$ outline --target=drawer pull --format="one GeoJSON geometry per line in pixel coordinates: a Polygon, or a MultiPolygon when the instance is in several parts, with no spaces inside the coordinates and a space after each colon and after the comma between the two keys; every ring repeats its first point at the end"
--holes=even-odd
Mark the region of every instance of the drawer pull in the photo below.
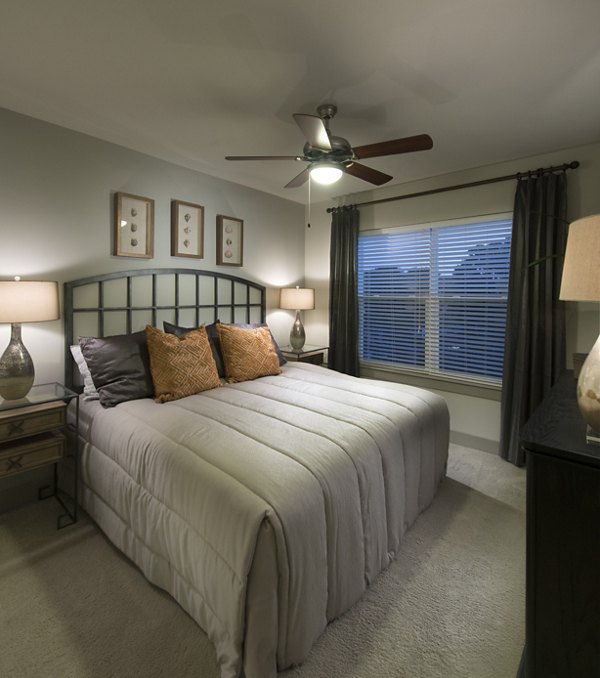
{"type": "Polygon", "coordinates": [[[9,435],[22,434],[24,433],[23,424],[24,426],[24,419],[19,421],[13,421],[9,422],[9,435]]]}
{"type": "Polygon", "coordinates": [[[22,462],[23,458],[23,454],[18,457],[10,458],[7,461],[8,466],[7,467],[8,470],[20,469],[23,466],[22,462]]]}

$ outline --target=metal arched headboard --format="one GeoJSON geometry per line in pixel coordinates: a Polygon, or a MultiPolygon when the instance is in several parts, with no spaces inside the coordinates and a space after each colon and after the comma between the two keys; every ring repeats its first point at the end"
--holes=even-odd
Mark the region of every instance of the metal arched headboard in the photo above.
{"type": "Polygon", "coordinates": [[[185,322],[196,326],[220,320],[224,322],[264,322],[266,316],[265,287],[253,281],[215,271],[173,268],[159,269],[142,269],[97,275],[64,283],[65,373],[65,384],[72,389],[75,380],[70,348],[82,334],[98,336],[136,331],[146,324],[155,325],[166,318],[175,324],[185,322]],[[77,330],[83,319],[91,329],[83,332],[77,330]]]}

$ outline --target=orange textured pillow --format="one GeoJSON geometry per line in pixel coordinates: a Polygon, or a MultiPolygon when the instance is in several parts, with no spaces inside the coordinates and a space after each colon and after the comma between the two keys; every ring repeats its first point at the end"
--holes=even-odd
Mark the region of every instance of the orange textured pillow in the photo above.
{"type": "Polygon", "coordinates": [[[145,329],[150,360],[150,369],[154,386],[155,401],[162,403],[175,400],[220,386],[221,384],[209,342],[207,333],[204,327],[192,331],[181,337],[167,333],[148,325],[145,329]]]}
{"type": "Polygon", "coordinates": [[[251,380],[263,376],[281,374],[279,359],[275,350],[272,338],[268,327],[261,327],[250,329],[243,328],[217,323],[227,382],[231,383],[251,380]]]}

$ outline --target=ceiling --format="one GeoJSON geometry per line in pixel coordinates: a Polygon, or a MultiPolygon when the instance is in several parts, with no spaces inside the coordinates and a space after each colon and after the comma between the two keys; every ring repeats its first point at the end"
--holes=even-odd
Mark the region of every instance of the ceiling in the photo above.
{"type": "MultiPolygon", "coordinates": [[[[363,163],[393,176],[392,184],[600,141],[600,1],[588,0],[338,0],[3,0],[0,6],[0,106],[140,151],[202,172],[303,203],[308,202],[308,185],[288,190],[282,187],[306,166],[293,161],[227,162],[225,155],[300,155],[305,140],[291,115],[296,112],[316,114],[316,105],[334,102],[339,110],[330,127],[335,135],[347,138],[354,147],[427,132],[434,140],[433,150],[371,159],[363,163]]],[[[338,183],[326,188],[311,185],[312,202],[369,189],[371,185],[346,175],[338,183]]]]}

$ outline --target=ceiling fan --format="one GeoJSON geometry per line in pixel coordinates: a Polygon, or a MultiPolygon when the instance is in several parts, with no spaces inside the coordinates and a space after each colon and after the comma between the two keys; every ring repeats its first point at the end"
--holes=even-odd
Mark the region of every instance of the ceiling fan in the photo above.
{"type": "Polygon", "coordinates": [[[429,135],[424,134],[393,140],[360,146],[352,147],[346,139],[332,135],[328,124],[337,112],[337,106],[330,104],[324,104],[317,107],[318,116],[296,112],[293,117],[307,140],[303,149],[303,155],[281,156],[270,155],[266,156],[226,156],[226,160],[238,161],[257,160],[285,160],[304,161],[310,164],[284,187],[293,188],[303,185],[310,176],[319,183],[327,184],[335,182],[345,173],[378,186],[392,180],[391,176],[357,162],[362,159],[431,149],[434,143],[429,135]]]}

